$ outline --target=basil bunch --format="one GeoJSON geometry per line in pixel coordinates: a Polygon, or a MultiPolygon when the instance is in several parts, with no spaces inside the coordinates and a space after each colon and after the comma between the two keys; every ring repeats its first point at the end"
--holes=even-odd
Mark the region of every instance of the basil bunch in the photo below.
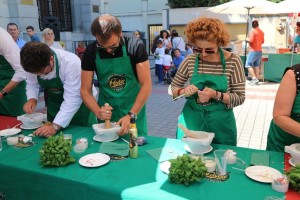
{"type": "Polygon", "coordinates": [[[200,181],[205,175],[207,171],[207,169],[201,159],[201,158],[196,159],[192,158],[186,154],[179,156],[175,159],[173,159],[169,160],[171,164],[170,168],[169,169],[169,178],[170,182],[178,183],[188,185],[197,181],[200,181]]]}
{"type": "Polygon", "coordinates": [[[300,193],[300,164],[298,164],[294,167],[291,167],[289,171],[286,174],[290,183],[290,186],[298,192],[300,193]]]}
{"type": "Polygon", "coordinates": [[[49,137],[44,143],[40,151],[40,159],[43,166],[54,166],[52,167],[64,166],[68,164],[76,161],[73,157],[69,156],[72,149],[72,147],[71,143],[67,140],[65,140],[62,133],[58,135],[49,137]]]}

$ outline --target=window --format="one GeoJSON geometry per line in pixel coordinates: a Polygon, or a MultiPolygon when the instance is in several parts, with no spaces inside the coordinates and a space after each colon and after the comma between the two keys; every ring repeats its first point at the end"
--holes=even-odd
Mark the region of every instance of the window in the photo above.
{"type": "Polygon", "coordinates": [[[71,4],[71,0],[37,0],[37,3],[39,15],[39,26],[41,30],[42,30],[48,26],[45,25],[49,25],[53,22],[55,27],[57,27],[59,31],[72,31],[72,23],[71,4]]]}

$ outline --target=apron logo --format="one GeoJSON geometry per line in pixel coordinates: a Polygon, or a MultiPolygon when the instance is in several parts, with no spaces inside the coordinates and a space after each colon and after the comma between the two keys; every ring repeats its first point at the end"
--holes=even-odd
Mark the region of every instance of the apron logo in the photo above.
{"type": "Polygon", "coordinates": [[[119,91],[123,89],[124,87],[125,89],[126,81],[125,74],[112,74],[108,79],[108,83],[107,83],[109,87],[115,91],[119,91]]]}
{"type": "Polygon", "coordinates": [[[48,88],[48,89],[50,92],[58,94],[64,92],[60,89],[56,88],[48,88]]]}

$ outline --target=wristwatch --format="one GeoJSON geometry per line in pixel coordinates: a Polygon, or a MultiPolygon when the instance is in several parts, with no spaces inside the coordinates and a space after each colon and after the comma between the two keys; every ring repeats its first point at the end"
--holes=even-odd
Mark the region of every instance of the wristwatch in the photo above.
{"type": "Polygon", "coordinates": [[[137,119],[137,115],[131,112],[128,112],[127,116],[128,115],[131,117],[129,118],[133,118],[137,119]]]}
{"type": "Polygon", "coordinates": [[[56,132],[60,130],[60,127],[56,124],[52,123],[52,126],[53,128],[56,132]]]}
{"type": "Polygon", "coordinates": [[[8,93],[6,92],[2,89],[0,92],[1,92],[2,96],[7,96],[8,93]]]}

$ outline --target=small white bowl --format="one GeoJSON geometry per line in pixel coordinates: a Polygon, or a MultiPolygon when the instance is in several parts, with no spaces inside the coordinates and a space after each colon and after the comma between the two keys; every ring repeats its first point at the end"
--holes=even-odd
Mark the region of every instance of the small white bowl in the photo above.
{"type": "Polygon", "coordinates": [[[200,136],[199,134],[201,134],[201,137],[199,138],[184,137],[183,136],[182,141],[185,142],[190,149],[193,154],[202,154],[202,152],[207,151],[210,147],[210,145],[215,135],[214,133],[210,133],[199,131],[192,131],[195,133],[199,135],[200,136]]]}
{"type": "Polygon", "coordinates": [[[33,113],[31,114],[25,114],[17,117],[17,119],[21,121],[23,124],[24,128],[28,128],[28,129],[32,128],[36,128],[42,125],[42,123],[45,117],[43,113],[33,113]]]}
{"type": "Polygon", "coordinates": [[[294,164],[297,165],[295,164],[300,164],[300,143],[296,143],[294,144],[293,144],[289,146],[285,146],[285,152],[290,153],[292,157],[293,161],[294,164]]]}
{"type": "Polygon", "coordinates": [[[121,127],[115,123],[112,123],[111,121],[111,128],[105,128],[105,123],[94,124],[92,127],[94,130],[96,134],[98,139],[108,141],[108,140],[112,140],[118,137],[118,131],[119,131],[121,127]]]}

